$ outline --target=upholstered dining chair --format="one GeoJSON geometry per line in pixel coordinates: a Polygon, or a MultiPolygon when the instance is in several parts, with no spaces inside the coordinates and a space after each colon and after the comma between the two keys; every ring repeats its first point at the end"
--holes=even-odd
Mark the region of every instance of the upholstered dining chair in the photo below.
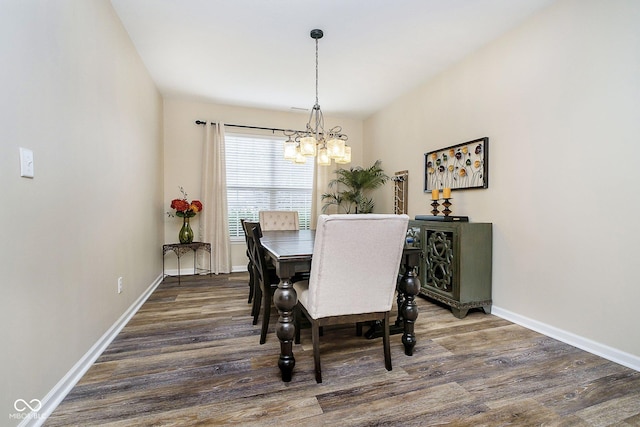
{"type": "Polygon", "coordinates": [[[297,211],[259,211],[259,221],[263,231],[280,230],[299,230],[299,216],[297,211]]]}
{"type": "Polygon", "coordinates": [[[259,315],[261,304],[263,314],[260,341],[260,345],[265,343],[269,325],[273,295],[280,280],[276,274],[274,268],[270,268],[266,261],[265,252],[260,240],[262,233],[260,224],[258,223],[251,227],[251,235],[253,242],[251,259],[254,265],[254,278],[256,282],[253,310],[253,325],[257,324],[257,320],[259,315]]]}
{"type": "Polygon", "coordinates": [[[405,215],[369,214],[340,214],[336,215],[320,215],[318,220],[309,280],[293,283],[298,296],[298,305],[296,309],[296,344],[300,341],[299,329],[300,311],[311,323],[316,382],[322,383],[319,345],[320,327],[330,325],[382,320],[383,328],[383,347],[386,370],[392,370],[389,336],[389,317],[393,302],[409,217],[405,215]]]}

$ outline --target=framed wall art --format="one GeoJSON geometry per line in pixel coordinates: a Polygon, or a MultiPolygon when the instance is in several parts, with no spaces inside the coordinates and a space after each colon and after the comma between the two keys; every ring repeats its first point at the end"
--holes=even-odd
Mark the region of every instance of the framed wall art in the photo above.
{"type": "Polygon", "coordinates": [[[456,189],[467,189],[488,188],[488,136],[431,152],[425,153],[424,192],[430,192],[436,189],[441,190],[445,188],[456,189]]]}

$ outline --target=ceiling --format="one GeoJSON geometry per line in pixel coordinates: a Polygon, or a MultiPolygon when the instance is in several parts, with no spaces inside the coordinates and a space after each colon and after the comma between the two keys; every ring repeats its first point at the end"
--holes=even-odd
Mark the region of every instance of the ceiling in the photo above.
{"type": "Polygon", "coordinates": [[[317,28],[324,30],[324,37],[319,40],[319,103],[325,115],[365,118],[397,97],[427,80],[520,23],[555,0],[204,0],[110,0],[147,68],[163,96],[184,98],[222,104],[290,111],[299,109],[310,110],[315,101],[315,42],[310,36],[310,30],[317,28]]]}

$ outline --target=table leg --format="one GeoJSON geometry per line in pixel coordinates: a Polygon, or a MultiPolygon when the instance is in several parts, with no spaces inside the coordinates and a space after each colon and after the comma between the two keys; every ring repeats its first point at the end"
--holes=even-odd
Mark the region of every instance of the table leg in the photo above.
{"type": "MultiPolygon", "coordinates": [[[[415,274],[414,269],[417,264],[417,260],[414,255],[407,255],[405,258],[404,273],[400,283],[399,290],[403,298],[402,308],[400,309],[402,313],[402,319],[404,323],[404,332],[402,337],[402,341],[405,347],[405,354],[411,356],[416,343],[416,338],[414,332],[415,321],[418,316],[418,308],[414,297],[419,293],[420,287],[420,283],[419,279],[415,274]]],[[[397,300],[400,302],[400,295],[397,300]]]]}
{"type": "Polygon", "coordinates": [[[177,253],[177,258],[178,276],[178,283],[180,286],[181,282],[181,273],[180,258],[180,254],[177,253]]]}
{"type": "Polygon", "coordinates": [[[279,358],[278,365],[281,371],[282,379],[285,382],[290,382],[292,377],[292,372],[295,365],[295,360],[292,348],[295,336],[294,309],[297,303],[297,295],[290,278],[282,278],[274,295],[274,304],[278,310],[280,315],[276,327],[276,335],[280,341],[281,353],[279,358]]]}
{"type": "MultiPolygon", "coordinates": [[[[420,282],[414,270],[419,265],[420,257],[420,251],[417,249],[405,249],[402,258],[402,274],[397,286],[397,305],[398,311],[396,320],[394,324],[390,326],[389,331],[390,335],[403,333],[402,341],[405,346],[405,354],[411,356],[416,342],[414,331],[414,325],[418,315],[418,309],[415,300],[415,296],[420,292],[420,282]]],[[[370,329],[364,334],[367,339],[377,338],[383,336],[383,332],[380,321],[376,321],[371,324],[370,329]]]]}
{"type": "Polygon", "coordinates": [[[397,315],[396,320],[394,324],[394,328],[399,329],[399,333],[404,333],[404,313],[406,302],[406,295],[403,287],[404,287],[403,279],[405,273],[403,272],[398,282],[397,289],[397,315]]]}
{"type": "MultiPolygon", "coordinates": [[[[404,318],[403,318],[405,299],[405,294],[401,290],[401,280],[398,280],[397,291],[397,307],[398,309],[395,323],[391,324],[389,327],[389,334],[392,335],[404,333],[404,318]]],[[[370,323],[370,327],[364,335],[368,339],[372,339],[382,337],[384,336],[384,331],[381,321],[376,320],[370,323]]]]}
{"type": "Polygon", "coordinates": [[[211,278],[212,274],[212,253],[210,248],[209,253],[210,257],[209,266],[209,275],[211,278]]]}

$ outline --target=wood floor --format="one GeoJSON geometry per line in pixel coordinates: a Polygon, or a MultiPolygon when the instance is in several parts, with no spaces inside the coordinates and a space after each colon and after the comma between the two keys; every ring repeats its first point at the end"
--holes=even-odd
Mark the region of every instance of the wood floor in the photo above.
{"type": "Polygon", "coordinates": [[[464,319],[456,319],[447,309],[418,298],[420,312],[416,326],[417,344],[412,357],[405,356],[400,335],[391,336],[393,371],[385,371],[381,338],[370,340],[355,336],[355,326],[325,328],[321,352],[323,384],[315,384],[310,329],[302,330],[302,344],[294,346],[296,365],[291,383],[281,382],[277,365],[280,345],[273,331],[277,316],[275,310],[266,344],[259,345],[260,325],[252,326],[246,274],[184,277],[180,286],[173,277],[164,281],[46,422],[45,426],[208,426],[219,425],[266,426],[420,426],[443,425],[466,426],[517,426],[540,425],[565,426],[640,426],[640,373],[482,312],[472,312],[464,319]]]}

